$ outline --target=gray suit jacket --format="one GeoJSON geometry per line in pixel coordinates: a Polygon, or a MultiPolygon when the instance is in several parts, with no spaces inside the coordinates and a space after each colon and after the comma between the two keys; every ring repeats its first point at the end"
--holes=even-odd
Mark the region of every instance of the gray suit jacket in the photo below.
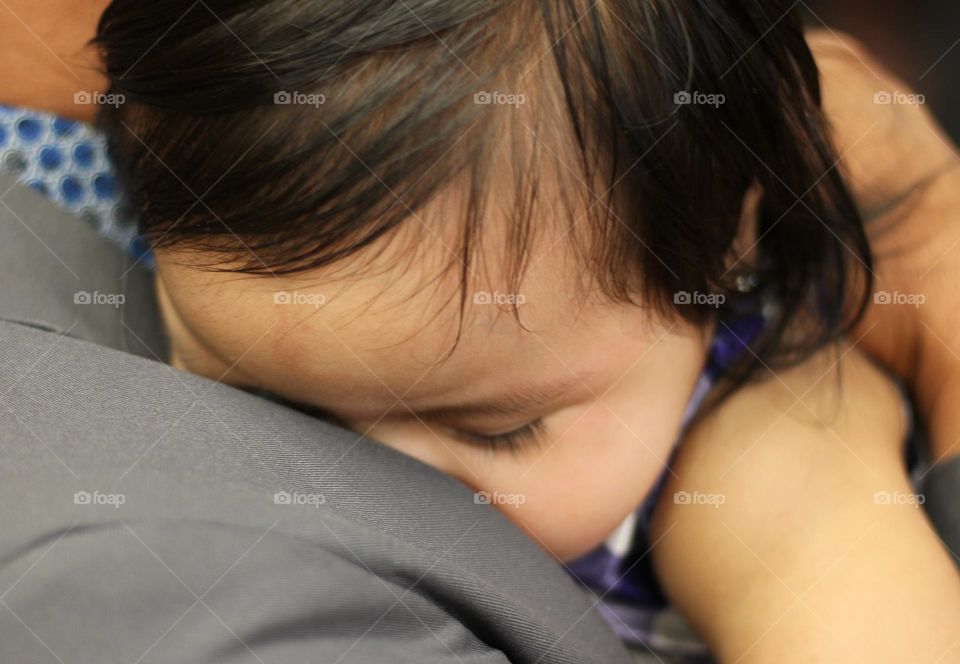
{"type": "Polygon", "coordinates": [[[0,172],[0,642],[0,663],[375,663],[628,662],[630,657],[596,612],[593,601],[559,567],[491,507],[475,504],[470,489],[430,468],[364,438],[268,400],[173,369],[161,362],[165,351],[149,274],[76,220],[0,172]]]}

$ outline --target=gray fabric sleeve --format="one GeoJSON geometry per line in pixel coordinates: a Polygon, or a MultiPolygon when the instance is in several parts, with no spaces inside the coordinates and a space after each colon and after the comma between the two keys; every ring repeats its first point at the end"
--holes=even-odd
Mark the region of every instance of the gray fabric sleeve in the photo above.
{"type": "Polygon", "coordinates": [[[933,467],[924,480],[921,486],[921,492],[925,498],[925,507],[943,543],[948,549],[956,563],[960,566],[960,454],[933,467]]]}
{"type": "Polygon", "coordinates": [[[339,662],[343,664],[422,663],[502,664],[508,661],[500,651],[482,642],[442,607],[398,582],[373,575],[357,557],[338,555],[282,531],[282,525],[267,531],[227,524],[180,521],[116,521],[90,526],[79,525],[29,545],[3,567],[2,582],[6,592],[0,608],[0,662],[48,662],[168,664],[172,662],[301,664],[305,662],[339,662]],[[16,581],[29,570],[29,579],[20,584],[16,581]]]}
{"type": "Polygon", "coordinates": [[[0,598],[0,663],[285,663],[320,662],[335,664],[396,662],[570,664],[626,662],[630,656],[575,582],[495,509],[475,503],[472,490],[433,469],[381,445],[279,405],[139,357],[31,327],[0,321],[0,598]]]}

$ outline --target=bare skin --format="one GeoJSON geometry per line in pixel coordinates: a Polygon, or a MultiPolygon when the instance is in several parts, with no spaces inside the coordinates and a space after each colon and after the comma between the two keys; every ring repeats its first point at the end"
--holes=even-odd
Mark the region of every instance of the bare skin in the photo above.
{"type": "Polygon", "coordinates": [[[845,37],[842,43],[832,35],[820,33],[813,38],[825,87],[825,105],[835,127],[839,153],[855,194],[869,207],[886,196],[924,182],[926,186],[897,209],[872,221],[868,229],[875,254],[876,297],[854,334],[863,349],[908,382],[915,394],[921,412],[931,431],[932,456],[939,461],[960,453],[960,341],[960,302],[955,285],[960,282],[960,153],[924,105],[871,103],[877,91],[899,91],[906,98],[915,92],[884,70],[862,47],[845,37]]]}
{"type": "Polygon", "coordinates": [[[86,44],[96,34],[96,24],[110,0],[5,0],[0,7],[0,42],[4,45],[0,58],[0,99],[4,104],[45,110],[71,119],[93,121],[97,109],[95,105],[75,103],[75,93],[106,92],[108,81],[100,72],[99,55],[86,44]]]}
{"type": "Polygon", "coordinates": [[[960,581],[952,556],[943,548],[914,495],[901,459],[905,423],[899,394],[862,355],[846,347],[746,388],[690,433],[673,468],[675,472],[656,511],[654,562],[669,597],[706,641],[720,662],[745,664],[827,662],[926,663],[959,661],[960,581]],[[710,498],[685,502],[673,499],[679,492],[710,498]]]}

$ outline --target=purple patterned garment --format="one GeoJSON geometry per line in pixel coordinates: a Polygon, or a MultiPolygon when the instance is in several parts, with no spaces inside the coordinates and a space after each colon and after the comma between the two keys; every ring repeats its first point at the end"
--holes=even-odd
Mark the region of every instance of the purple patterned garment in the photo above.
{"type": "MultiPolygon", "coordinates": [[[[633,527],[626,551],[617,551],[610,541],[570,564],[568,568],[576,578],[598,596],[600,612],[618,635],[628,644],[648,649],[656,655],[669,657],[671,662],[698,664],[713,662],[705,645],[689,630],[664,597],[647,555],[651,547],[647,535],[653,508],[663,488],[669,472],[666,467],[645,501],[624,527],[633,527]]],[[[714,383],[756,337],[763,328],[764,320],[761,315],[745,315],[720,325],[713,339],[707,364],[688,407],[684,423],[690,421],[714,383]]]]}

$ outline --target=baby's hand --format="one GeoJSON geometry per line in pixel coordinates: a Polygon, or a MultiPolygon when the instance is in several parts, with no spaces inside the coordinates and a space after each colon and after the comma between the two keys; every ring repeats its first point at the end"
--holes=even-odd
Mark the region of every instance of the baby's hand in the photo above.
{"type": "Polygon", "coordinates": [[[668,595],[704,637],[721,662],[911,662],[960,662],[957,628],[960,623],[960,575],[932,530],[911,489],[902,461],[904,418],[899,392],[883,374],[853,350],[826,351],[804,365],[742,389],[695,427],[681,448],[672,478],[655,513],[653,558],[668,595]]]}

